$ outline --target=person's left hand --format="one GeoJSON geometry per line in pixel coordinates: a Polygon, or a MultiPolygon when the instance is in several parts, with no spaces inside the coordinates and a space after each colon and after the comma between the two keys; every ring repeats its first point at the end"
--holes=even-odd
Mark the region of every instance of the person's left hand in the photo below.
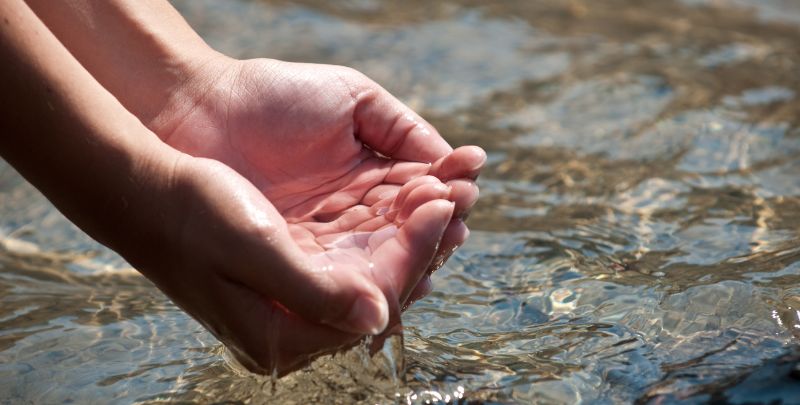
{"type": "MultiPolygon", "coordinates": [[[[485,153],[479,147],[464,147],[453,151],[432,126],[374,82],[355,70],[340,66],[290,63],[265,59],[238,61],[222,58],[204,65],[182,88],[182,97],[149,125],[167,143],[190,155],[214,158],[230,166],[252,182],[283,215],[300,245],[309,252],[321,252],[336,239],[358,240],[357,234],[339,232],[342,221],[367,221],[357,229],[377,230],[390,224],[393,213],[375,218],[363,214],[365,208],[380,203],[388,206],[403,185],[421,176],[433,175],[452,189],[445,198],[456,203],[454,216],[442,239],[435,257],[429,264],[429,273],[441,266],[449,255],[464,242],[469,232],[462,220],[477,198],[478,191],[474,181],[485,160],[485,153]]],[[[430,279],[425,275],[413,292],[408,290],[396,297],[404,306],[430,291],[430,279]]]]}

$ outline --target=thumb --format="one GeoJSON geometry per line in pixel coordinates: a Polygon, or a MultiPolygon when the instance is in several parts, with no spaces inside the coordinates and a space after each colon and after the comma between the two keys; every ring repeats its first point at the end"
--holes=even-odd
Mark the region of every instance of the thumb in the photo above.
{"type": "Polygon", "coordinates": [[[328,325],[341,331],[358,334],[379,334],[385,329],[389,320],[388,304],[383,292],[363,273],[369,269],[369,263],[364,259],[351,253],[346,249],[309,255],[301,251],[286,229],[255,237],[248,252],[252,261],[240,275],[241,282],[260,294],[275,300],[292,312],[309,321],[328,325]]]}
{"type": "MultiPolygon", "coordinates": [[[[327,324],[342,331],[359,334],[376,334],[384,330],[388,321],[388,305],[382,291],[362,273],[369,266],[350,257],[335,258],[323,256],[312,262],[295,240],[304,237],[297,232],[309,230],[287,222],[265,196],[248,181],[227,166],[212,159],[184,159],[177,170],[175,190],[187,203],[181,209],[182,215],[176,215],[176,223],[180,224],[177,240],[183,240],[187,247],[185,260],[202,268],[211,267],[216,277],[233,282],[248,289],[261,297],[275,301],[290,311],[311,322],[327,324]]],[[[178,287],[186,287],[182,280],[175,278],[178,287]]],[[[199,293],[195,292],[195,299],[202,300],[199,293]]]]}
{"type": "Polygon", "coordinates": [[[434,127],[376,83],[354,70],[352,75],[343,77],[352,89],[356,104],[353,118],[357,136],[364,144],[383,155],[393,159],[431,163],[452,152],[452,147],[445,141],[434,127]]]}

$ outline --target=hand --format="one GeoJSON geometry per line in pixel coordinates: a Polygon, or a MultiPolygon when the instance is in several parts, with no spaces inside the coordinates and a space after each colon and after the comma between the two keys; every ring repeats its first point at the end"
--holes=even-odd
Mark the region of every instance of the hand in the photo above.
{"type": "Polygon", "coordinates": [[[234,62],[213,52],[166,1],[132,2],[122,0],[57,2],[16,0],[0,3],[6,23],[0,37],[5,90],[0,102],[15,117],[0,120],[5,133],[17,135],[1,138],[0,152],[82,229],[123,256],[228,345],[247,366],[257,371],[288,371],[315,354],[353,343],[364,334],[382,331],[401,303],[426,292],[425,274],[466,238],[467,229],[458,218],[473,204],[478,192],[472,181],[486,158],[479,148],[463,148],[454,152],[428,124],[362,75],[346,68],[265,61],[234,62]],[[186,155],[169,147],[144,127],[143,123],[186,155]]]}
{"type": "MultiPolygon", "coordinates": [[[[149,124],[167,143],[191,155],[211,158],[234,169],[252,184],[248,204],[268,214],[267,222],[284,231],[280,240],[275,236],[255,238],[253,252],[270,248],[293,260],[287,267],[254,269],[239,274],[237,288],[248,287],[260,315],[241,325],[245,330],[231,331],[230,336],[248,337],[234,345],[247,353],[245,361],[263,366],[274,361],[261,349],[270,338],[259,332],[278,327],[265,315],[277,312],[293,322],[281,322],[281,332],[293,337],[286,344],[302,341],[298,336],[313,336],[303,349],[280,346],[279,352],[306,354],[338,347],[356,340],[360,334],[381,332],[386,325],[387,302],[395,322],[401,306],[430,290],[427,274],[443,263],[447,255],[464,241],[469,232],[460,218],[471,207],[478,195],[473,180],[486,158],[482,150],[473,146],[453,151],[431,126],[365,76],[344,67],[298,64],[264,60],[212,63],[185,85],[185,98],[149,124]],[[359,316],[348,321],[346,314],[359,296],[368,297],[359,316]],[[383,297],[376,296],[370,285],[380,287],[383,297]],[[337,328],[355,335],[335,335],[337,328]]],[[[195,232],[203,232],[201,219],[195,232]]],[[[224,333],[214,332],[225,341],[224,333]]],[[[232,170],[225,176],[235,178],[232,170]]]]}

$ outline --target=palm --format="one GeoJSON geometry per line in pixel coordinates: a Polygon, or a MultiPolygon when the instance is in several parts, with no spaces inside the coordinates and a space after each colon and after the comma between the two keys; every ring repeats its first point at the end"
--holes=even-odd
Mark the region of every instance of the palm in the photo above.
{"type": "MultiPolygon", "coordinates": [[[[197,270],[184,275],[193,288],[171,292],[177,303],[201,320],[252,369],[268,372],[275,366],[281,374],[299,366],[311,355],[322,353],[353,343],[359,336],[342,332],[337,324],[351,307],[341,307],[330,293],[326,299],[319,296],[330,284],[360,286],[366,281],[377,287],[395,309],[390,315],[398,315],[397,305],[405,299],[429,262],[452,214],[453,205],[440,199],[448,191],[432,176],[419,177],[402,187],[395,197],[380,200],[370,206],[357,205],[330,222],[312,221],[287,223],[282,216],[253,185],[227,166],[211,159],[184,159],[181,167],[190,182],[181,188],[191,190],[198,204],[183,219],[182,235],[196,235],[214,231],[209,243],[192,244],[187,251],[212,253],[211,268],[221,270],[219,275],[198,277],[197,270]],[[309,321],[287,311],[286,307],[334,327],[309,321]],[[203,294],[213,299],[196,300],[196,294],[202,289],[211,289],[203,294]],[[276,353],[270,347],[280,348],[276,353]]],[[[206,255],[188,257],[188,269],[202,268],[210,264],[206,255]]],[[[169,291],[171,274],[165,274],[168,278],[155,281],[169,291]]],[[[335,299],[346,296],[354,294],[344,290],[335,299]]]]}
{"type": "MultiPolygon", "coordinates": [[[[317,220],[325,221],[336,217],[344,211],[358,205],[369,206],[412,178],[427,173],[428,164],[407,162],[392,170],[398,161],[383,158],[367,148],[353,136],[353,103],[346,89],[339,87],[331,90],[340,92],[339,101],[316,105],[319,99],[313,96],[289,103],[291,108],[267,112],[245,99],[238,99],[231,108],[241,114],[230,120],[228,138],[240,157],[238,170],[249,178],[290,222],[317,220]],[[280,151],[277,153],[264,153],[264,151],[280,151]]],[[[273,94],[303,94],[304,83],[296,81],[284,82],[267,90],[257,84],[254,98],[264,100],[259,92],[273,94]]],[[[265,80],[254,75],[258,84],[265,80]]]]}
{"type": "MultiPolygon", "coordinates": [[[[338,280],[356,276],[370,280],[382,290],[390,306],[396,307],[421,294],[414,289],[433,263],[440,263],[444,255],[463,242],[468,233],[462,221],[450,219],[468,209],[478,196],[471,178],[477,174],[486,156],[477,148],[452,151],[428,124],[365,77],[354,77],[353,70],[331,66],[288,64],[274,61],[256,60],[243,62],[208,86],[195,106],[175,120],[165,119],[167,131],[154,128],[168,143],[190,155],[208,157],[229,166],[255,186],[261,195],[249,194],[244,205],[254,205],[269,213],[269,222],[287,230],[292,246],[278,246],[278,250],[304,255],[302,261],[338,280]]],[[[297,332],[314,330],[317,337],[294,349],[298,353],[313,352],[351,340],[293,317],[297,332]]],[[[276,301],[311,317],[326,310],[287,295],[276,301]]],[[[260,340],[255,338],[248,346],[258,350],[260,340]]],[[[267,300],[264,313],[272,306],[267,300]]]]}
{"type": "Polygon", "coordinates": [[[335,75],[334,71],[307,71],[302,64],[295,69],[291,77],[277,78],[274,73],[264,67],[262,60],[243,67],[239,74],[238,96],[232,96],[228,106],[230,113],[226,130],[230,148],[241,157],[236,164],[270,200],[289,221],[303,220],[315,215],[334,214],[357,203],[366,191],[380,183],[391,161],[378,158],[353,137],[353,103],[348,90],[335,75]]]}
{"type": "MultiPolygon", "coordinates": [[[[401,248],[396,242],[388,243],[378,256],[377,239],[383,244],[417,206],[436,198],[449,199],[449,193],[433,177],[414,184],[423,186],[401,216],[393,215],[403,207],[392,201],[402,185],[429,172],[430,164],[400,161],[383,157],[372,151],[354,136],[356,109],[353,90],[341,76],[346,74],[344,67],[291,64],[291,75],[283,74],[284,70],[276,69],[277,61],[255,60],[246,62],[233,74],[225,75],[215,87],[223,93],[211,93],[199,108],[194,109],[168,137],[169,143],[190,154],[215,158],[235,169],[258,188],[286,221],[298,245],[320,266],[336,265],[362,269],[391,258],[402,261],[404,252],[395,252],[389,247],[401,248]]],[[[398,268],[398,263],[383,263],[383,268],[398,268]]],[[[416,125],[412,118],[407,125],[416,125]]]]}
{"type": "MultiPolygon", "coordinates": [[[[231,82],[216,85],[223,94],[213,94],[203,101],[203,107],[195,109],[168,137],[168,142],[189,153],[216,158],[232,167],[251,181],[290,222],[305,220],[312,216],[335,214],[358,203],[369,190],[382,183],[395,161],[380,158],[355,138],[353,120],[355,104],[347,86],[337,75],[340,67],[311,68],[306,65],[293,65],[292,77],[279,77],[273,66],[276,62],[257,60],[247,62],[234,74],[229,74],[223,79],[231,82]]],[[[424,164],[420,169],[415,174],[428,171],[424,164]]]]}

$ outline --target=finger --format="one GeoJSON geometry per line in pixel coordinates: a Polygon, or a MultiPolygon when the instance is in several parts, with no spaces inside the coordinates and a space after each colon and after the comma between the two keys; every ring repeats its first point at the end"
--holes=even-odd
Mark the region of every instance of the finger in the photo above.
{"type": "Polygon", "coordinates": [[[462,246],[469,236],[470,232],[465,223],[459,219],[453,219],[448,226],[443,234],[442,239],[436,254],[428,270],[428,274],[431,274],[443,266],[446,261],[455,251],[458,247],[462,246]]]}
{"type": "Polygon", "coordinates": [[[385,328],[389,320],[388,305],[383,293],[362,270],[367,264],[350,260],[334,263],[326,259],[327,251],[311,255],[305,254],[291,237],[288,230],[284,227],[272,232],[258,233],[240,243],[236,243],[236,252],[228,251],[228,261],[235,272],[235,280],[267,297],[271,297],[307,320],[332,326],[343,331],[359,334],[377,334],[385,328]],[[233,257],[244,259],[238,262],[230,261],[233,257]]]}
{"type": "Polygon", "coordinates": [[[388,220],[401,224],[406,221],[411,214],[420,206],[425,203],[430,201],[439,199],[448,200],[451,192],[451,187],[441,183],[436,183],[432,184],[424,184],[412,190],[404,200],[401,206],[397,207],[396,214],[393,218],[387,215],[388,220]]]}
{"type": "Polygon", "coordinates": [[[347,231],[355,228],[359,225],[375,217],[375,215],[371,208],[363,205],[357,205],[347,210],[334,220],[330,222],[304,222],[297,224],[307,229],[316,236],[319,236],[347,231]]]}
{"type": "Polygon", "coordinates": [[[393,305],[399,305],[407,299],[408,295],[428,269],[437,249],[442,236],[450,221],[454,208],[454,203],[444,200],[432,200],[418,207],[398,230],[396,236],[384,242],[372,255],[374,266],[373,274],[377,283],[381,288],[389,301],[393,305]]]}
{"type": "Polygon", "coordinates": [[[464,146],[458,148],[451,153],[441,158],[432,164],[430,174],[435,176],[443,181],[459,178],[464,178],[475,179],[486,162],[487,156],[485,152],[482,148],[475,146],[464,146]]]}
{"type": "Polygon", "coordinates": [[[288,311],[273,301],[265,299],[246,287],[233,283],[222,281],[217,287],[215,309],[224,323],[221,328],[211,328],[223,332],[217,337],[224,342],[239,361],[251,371],[263,374],[270,374],[275,370],[279,376],[299,368],[311,361],[313,357],[326,353],[330,353],[353,344],[359,340],[360,335],[346,333],[330,327],[309,322],[288,311]]]}
{"type": "Polygon", "coordinates": [[[440,180],[433,176],[429,176],[425,175],[414,179],[403,185],[389,207],[384,214],[388,217],[390,221],[393,221],[398,211],[405,205],[405,201],[412,192],[423,185],[433,185],[442,184],[440,180]]]}
{"type": "Polygon", "coordinates": [[[438,250],[429,268],[427,273],[420,281],[411,293],[403,308],[403,311],[414,302],[420,299],[430,293],[432,286],[430,274],[442,267],[443,263],[451,256],[453,252],[465,242],[469,235],[469,231],[465,224],[460,219],[453,219],[448,226],[444,233],[438,250]]]}
{"type": "Polygon", "coordinates": [[[362,91],[358,91],[354,119],[357,130],[356,136],[366,145],[385,156],[395,159],[427,163],[433,162],[451,152],[452,149],[435,128],[377,84],[367,78],[356,85],[362,91]]]}
{"type": "Polygon", "coordinates": [[[448,226],[444,233],[438,250],[428,270],[428,274],[423,277],[411,293],[408,298],[402,309],[404,311],[415,302],[429,294],[432,289],[432,282],[429,275],[443,266],[443,265],[455,251],[459,247],[466,241],[469,235],[469,231],[464,222],[459,219],[453,219],[448,226]]]}
{"type": "MultiPolygon", "coordinates": [[[[343,331],[358,334],[376,334],[385,329],[389,319],[388,304],[383,292],[362,270],[364,263],[346,262],[334,266],[314,260],[319,254],[310,256],[303,251],[292,237],[290,229],[281,215],[259,190],[225,165],[213,166],[214,170],[198,172],[204,176],[187,176],[187,183],[180,185],[190,192],[201,193],[192,208],[198,213],[187,217],[183,230],[190,235],[204,231],[213,243],[200,243],[189,237],[187,243],[196,243],[190,246],[205,250],[197,258],[189,256],[186,260],[204,260],[197,267],[214,269],[216,275],[248,287],[260,295],[278,301],[291,311],[312,322],[327,324],[343,331]],[[219,187],[209,191],[208,183],[219,187]]],[[[189,281],[178,278],[179,271],[158,276],[162,285],[169,284],[181,286],[189,281]]]]}
{"type": "Polygon", "coordinates": [[[398,193],[387,198],[378,201],[370,206],[370,212],[376,215],[383,215],[387,212],[389,208],[396,198],[399,193],[398,189],[398,193]]]}
{"type": "Polygon", "coordinates": [[[425,275],[419,282],[414,289],[410,294],[408,298],[402,307],[402,311],[406,310],[417,301],[423,298],[429,294],[433,290],[432,282],[430,276],[425,275]]]}
{"type": "Polygon", "coordinates": [[[386,183],[402,185],[405,184],[415,178],[428,174],[431,167],[431,163],[403,162],[397,162],[391,169],[384,180],[386,183]]]}
{"type": "Polygon", "coordinates": [[[371,206],[375,204],[379,201],[396,197],[400,190],[402,186],[395,184],[381,184],[374,187],[363,196],[361,203],[367,206],[371,206]]]}
{"type": "Polygon", "coordinates": [[[455,203],[455,207],[454,218],[464,218],[477,201],[479,193],[479,189],[473,180],[457,179],[446,182],[446,184],[451,187],[450,200],[455,203]]]}

